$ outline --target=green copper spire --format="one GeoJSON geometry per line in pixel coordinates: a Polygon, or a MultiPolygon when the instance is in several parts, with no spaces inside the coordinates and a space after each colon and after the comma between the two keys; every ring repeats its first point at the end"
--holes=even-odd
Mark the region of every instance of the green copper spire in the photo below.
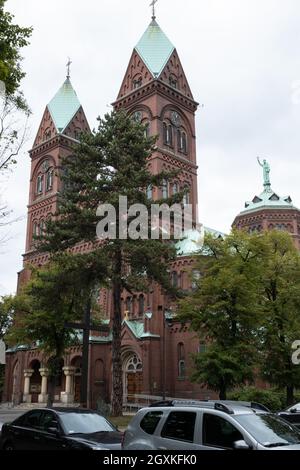
{"type": "Polygon", "coordinates": [[[48,105],[48,108],[55,125],[57,129],[58,133],[62,133],[74,116],[79,109],[81,105],[79,101],[76,93],[68,76],[62,86],[48,105]]]}
{"type": "Polygon", "coordinates": [[[154,77],[154,78],[158,78],[161,73],[174,50],[175,49],[173,45],[167,37],[153,17],[152,21],[145,32],[135,48],[138,53],[154,77]]]}

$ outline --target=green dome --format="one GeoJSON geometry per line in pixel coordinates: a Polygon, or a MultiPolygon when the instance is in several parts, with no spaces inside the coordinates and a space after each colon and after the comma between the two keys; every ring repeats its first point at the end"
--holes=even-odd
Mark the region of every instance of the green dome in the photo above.
{"type": "Polygon", "coordinates": [[[290,196],[281,197],[273,191],[271,187],[267,187],[259,196],[255,196],[253,200],[245,203],[245,210],[242,211],[241,214],[245,214],[265,209],[298,209],[292,204],[292,200],[290,196]]]}
{"type": "Polygon", "coordinates": [[[178,241],[176,244],[177,256],[189,256],[200,253],[202,249],[205,235],[207,234],[211,234],[216,237],[222,237],[226,236],[220,232],[210,228],[202,226],[201,231],[194,229],[186,231],[183,235],[183,239],[178,241]]]}

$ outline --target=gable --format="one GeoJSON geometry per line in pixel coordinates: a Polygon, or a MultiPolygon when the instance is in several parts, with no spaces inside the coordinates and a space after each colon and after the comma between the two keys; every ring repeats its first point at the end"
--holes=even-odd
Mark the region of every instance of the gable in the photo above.
{"type": "Polygon", "coordinates": [[[66,127],[63,132],[63,134],[73,138],[76,139],[79,137],[80,132],[90,132],[90,128],[86,117],[82,107],[81,106],[68,125],[66,127]]]}
{"type": "Polygon", "coordinates": [[[39,129],[34,142],[33,147],[34,147],[41,144],[47,140],[48,140],[54,136],[58,134],[57,133],[56,127],[50,113],[48,109],[48,107],[46,107],[40,124],[39,129]]]}
{"type": "Polygon", "coordinates": [[[136,50],[134,49],[124,78],[117,99],[119,99],[126,95],[130,93],[134,90],[134,82],[141,79],[139,87],[143,86],[150,82],[153,78],[151,73],[136,50]]]}
{"type": "Polygon", "coordinates": [[[194,99],[183,68],[176,49],[175,49],[172,54],[162,72],[160,75],[159,79],[168,85],[171,85],[174,80],[177,84],[176,89],[189,98],[194,99]]]}

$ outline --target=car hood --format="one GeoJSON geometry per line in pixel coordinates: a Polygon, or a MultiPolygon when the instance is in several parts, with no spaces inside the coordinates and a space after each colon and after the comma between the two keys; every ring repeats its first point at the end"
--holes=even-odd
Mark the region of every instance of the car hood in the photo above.
{"type": "Polygon", "coordinates": [[[269,450],[273,450],[271,451],[275,450],[277,451],[278,450],[282,451],[285,450],[300,450],[300,444],[290,444],[292,445],[284,446],[280,446],[270,449],[266,449],[269,450]]]}
{"type": "Polygon", "coordinates": [[[94,447],[92,446],[98,447],[96,446],[102,447],[108,449],[117,450],[121,450],[121,445],[122,433],[117,431],[105,431],[101,432],[87,434],[77,434],[73,436],[71,434],[68,438],[88,445],[94,447]]]}

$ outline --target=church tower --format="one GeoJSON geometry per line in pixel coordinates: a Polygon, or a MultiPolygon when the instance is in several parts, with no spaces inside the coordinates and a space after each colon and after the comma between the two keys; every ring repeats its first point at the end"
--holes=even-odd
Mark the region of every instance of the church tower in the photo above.
{"type": "Polygon", "coordinates": [[[262,232],[268,230],[278,230],[288,232],[291,236],[297,249],[300,249],[300,210],[294,205],[290,196],[281,197],[279,193],[274,191],[271,186],[270,175],[270,166],[265,159],[263,163],[259,162],[263,168],[264,176],[264,191],[257,195],[250,201],[246,202],[244,210],[237,215],[232,225],[235,228],[247,231],[250,233],[257,232],[262,232]]]}
{"type": "MultiPolygon", "coordinates": [[[[37,253],[34,246],[34,235],[39,235],[44,229],[46,220],[56,212],[57,198],[61,185],[59,177],[61,170],[61,160],[71,153],[80,133],[90,131],[89,125],[77,95],[71,83],[68,70],[68,76],[61,87],[45,109],[33,147],[29,152],[31,160],[31,169],[28,210],[26,244],[24,258],[24,266],[28,263],[40,265],[46,261],[46,255],[37,253]]],[[[19,284],[27,281],[29,273],[25,268],[19,275],[19,284]]]]}
{"type": "Polygon", "coordinates": [[[176,49],[159,26],[153,14],[151,23],[134,49],[116,101],[113,105],[116,109],[124,108],[138,120],[147,125],[147,132],[151,135],[158,135],[157,147],[150,160],[150,168],[153,173],[157,174],[164,170],[179,170],[180,174],[178,178],[179,182],[170,186],[166,183],[162,188],[154,188],[151,195],[154,200],[176,193],[186,187],[190,188],[189,193],[185,198],[185,202],[193,205],[193,221],[197,223],[197,174],[196,153],[195,114],[198,104],[194,99],[176,49]]]}

